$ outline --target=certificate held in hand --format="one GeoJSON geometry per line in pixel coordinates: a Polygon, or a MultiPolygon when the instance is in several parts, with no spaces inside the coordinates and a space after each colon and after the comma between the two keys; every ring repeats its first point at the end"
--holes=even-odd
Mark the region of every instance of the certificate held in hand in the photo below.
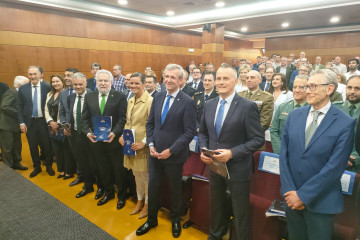
{"type": "Polygon", "coordinates": [[[109,140],[108,137],[111,132],[112,122],[112,117],[110,116],[97,116],[93,118],[94,126],[94,134],[96,137],[95,141],[105,141],[109,140]]]}
{"type": "Polygon", "coordinates": [[[123,148],[123,152],[125,155],[134,156],[136,155],[136,151],[134,151],[131,149],[131,145],[135,142],[135,129],[124,129],[123,132],[123,139],[125,144],[124,144],[123,148]]]}

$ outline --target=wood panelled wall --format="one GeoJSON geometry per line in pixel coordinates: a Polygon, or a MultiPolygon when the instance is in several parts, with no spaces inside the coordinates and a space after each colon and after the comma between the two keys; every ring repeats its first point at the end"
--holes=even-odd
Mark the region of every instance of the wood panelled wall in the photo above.
{"type": "Polygon", "coordinates": [[[322,63],[330,62],[333,57],[340,56],[343,64],[347,65],[347,61],[350,59],[360,55],[360,32],[354,32],[350,33],[323,34],[319,35],[297,36],[292,37],[270,38],[265,40],[265,55],[270,57],[272,54],[277,53],[283,56],[289,56],[290,53],[294,53],[298,58],[301,51],[304,51],[309,61],[313,63],[315,62],[315,57],[318,55],[322,57],[322,63]]]}
{"type": "MultiPolygon", "coordinates": [[[[48,80],[53,73],[63,73],[66,68],[74,66],[91,78],[90,67],[92,62],[99,62],[103,69],[111,70],[114,64],[121,64],[124,74],[137,71],[143,72],[146,66],[151,66],[158,76],[163,68],[169,63],[177,63],[184,67],[188,65],[190,59],[194,59],[196,63],[200,63],[202,59],[202,38],[201,34],[154,27],[117,21],[79,14],[39,8],[16,3],[8,3],[0,2],[0,80],[11,85],[16,75],[27,75],[27,66],[32,65],[42,66],[45,72],[44,78],[48,80]],[[193,48],[195,53],[189,53],[188,48],[193,48]]],[[[252,48],[251,42],[234,40],[225,40],[224,55],[224,61],[230,62],[229,58],[240,56],[248,54],[249,59],[258,54],[258,50],[252,48]]]]}

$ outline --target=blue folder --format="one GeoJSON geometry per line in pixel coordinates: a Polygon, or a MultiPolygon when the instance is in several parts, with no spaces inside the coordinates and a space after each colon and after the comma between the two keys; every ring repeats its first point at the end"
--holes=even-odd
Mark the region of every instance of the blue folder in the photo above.
{"type": "Polygon", "coordinates": [[[108,136],[111,132],[112,122],[112,117],[110,116],[95,116],[97,117],[93,117],[94,127],[94,134],[96,137],[95,141],[105,141],[109,140],[108,137],[108,136]]]}
{"type": "Polygon", "coordinates": [[[135,130],[133,129],[124,129],[123,132],[123,138],[125,143],[123,147],[123,152],[125,155],[134,156],[136,155],[136,151],[134,151],[131,149],[131,145],[135,142],[135,130]]]}

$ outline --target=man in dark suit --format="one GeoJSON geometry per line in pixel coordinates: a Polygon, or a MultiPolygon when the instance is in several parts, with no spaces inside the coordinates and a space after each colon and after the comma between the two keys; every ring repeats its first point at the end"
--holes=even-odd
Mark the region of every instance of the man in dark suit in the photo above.
{"type": "Polygon", "coordinates": [[[334,91],[337,80],[336,74],[327,69],[312,71],[306,87],[308,106],[296,109],[290,112],[287,120],[283,129],[283,136],[281,140],[280,161],[281,194],[285,197],[286,204],[285,209],[289,238],[294,240],[331,239],[334,218],[336,214],[343,211],[343,196],[340,179],[346,168],[350,154],[353,148],[355,120],[332,105],[330,101],[330,94],[334,91]]]}
{"type": "Polygon", "coordinates": [[[286,77],[287,82],[287,86],[289,86],[291,75],[293,70],[291,66],[289,65],[287,65],[287,59],[286,57],[282,57],[281,60],[281,65],[276,68],[275,71],[277,73],[281,73],[285,75],[286,77]]]}
{"type": "Polygon", "coordinates": [[[97,89],[96,82],[95,78],[97,71],[101,70],[101,68],[100,64],[99,64],[95,62],[91,64],[91,72],[94,77],[87,79],[87,87],[93,91],[97,89]]]}
{"type": "Polygon", "coordinates": [[[40,82],[41,76],[38,66],[30,66],[28,69],[28,74],[30,82],[20,87],[18,92],[19,108],[18,117],[21,131],[26,134],[30,150],[31,157],[33,162],[34,170],[30,174],[30,178],[34,177],[41,172],[41,164],[39,156],[39,145],[45,157],[44,163],[46,167],[46,170],[50,176],[54,176],[55,172],[52,168],[52,161],[49,134],[47,124],[44,115],[44,109],[47,95],[50,90],[50,85],[40,82]]]}
{"type": "Polygon", "coordinates": [[[126,117],[127,103],[125,95],[111,88],[111,86],[113,79],[111,72],[104,70],[99,70],[96,75],[97,90],[94,91],[85,95],[85,99],[82,112],[82,117],[81,121],[83,131],[91,142],[90,146],[92,147],[100,174],[105,190],[105,196],[98,201],[97,205],[100,206],[106,203],[115,197],[114,192],[114,183],[117,187],[118,191],[118,198],[117,209],[121,209],[125,206],[126,198],[126,171],[123,165],[123,151],[118,139],[122,135],[124,126],[126,122],[126,117]],[[98,116],[112,116],[112,123],[111,132],[108,136],[109,140],[101,142],[96,140],[96,136],[93,134],[94,130],[94,123],[93,117],[98,116]]]}
{"type": "Polygon", "coordinates": [[[266,81],[264,82],[262,81],[259,86],[259,88],[263,91],[264,91],[268,92],[270,88],[272,78],[275,72],[275,69],[272,67],[268,67],[267,69],[266,67],[265,74],[266,81]]]}
{"type": "Polygon", "coordinates": [[[130,89],[130,76],[133,74],[131,73],[130,73],[126,75],[125,78],[125,88],[123,92],[125,96],[127,101],[129,101],[130,98],[134,96],[134,95],[130,89]]]}
{"type": "Polygon", "coordinates": [[[192,81],[187,84],[187,85],[191,87],[197,91],[203,91],[204,89],[203,82],[201,80],[202,72],[201,74],[201,69],[199,67],[195,67],[192,72],[191,74],[192,78],[192,81]]]}
{"type": "MultiPolygon", "coordinates": [[[[188,96],[193,97],[196,91],[196,90],[187,84],[186,83],[186,78],[184,77],[181,79],[180,80],[179,87],[181,91],[188,95],[188,96]]],[[[165,91],[166,89],[165,80],[163,84],[163,86],[165,87],[165,91]]],[[[187,75],[185,72],[184,76],[187,75]]],[[[163,89],[162,91],[164,91],[163,89]]]]}
{"type": "Polygon", "coordinates": [[[181,210],[182,188],[182,176],[183,166],[189,155],[188,145],[192,140],[196,133],[196,111],[194,101],[179,89],[180,80],[182,80],[184,75],[184,71],[181,66],[174,64],[170,64],[166,66],[164,80],[166,87],[166,91],[162,91],[155,95],[146,127],[147,143],[150,149],[149,168],[149,201],[148,218],[146,222],[136,231],[136,235],[142,235],[148,232],[152,228],[158,226],[157,216],[159,205],[159,188],[163,173],[165,173],[169,183],[172,203],[170,216],[172,221],[172,234],[174,238],[180,237],[181,231],[180,220],[181,210]]]}
{"type": "Polygon", "coordinates": [[[157,92],[156,90],[157,80],[155,76],[151,75],[147,75],[145,79],[145,87],[146,91],[150,94],[151,97],[155,97],[154,96],[157,92]]]}
{"type": "Polygon", "coordinates": [[[218,95],[214,87],[215,85],[216,72],[210,72],[206,71],[205,70],[203,83],[205,91],[196,92],[194,95],[194,98],[196,106],[197,114],[197,128],[199,128],[201,117],[202,117],[203,109],[205,102],[209,100],[218,96],[218,95]]]}
{"type": "MultiPolygon", "coordinates": [[[[236,229],[237,239],[241,240],[248,239],[248,216],[250,185],[250,180],[253,167],[252,154],[265,143],[264,137],[260,121],[260,114],[256,103],[245,99],[239,96],[235,92],[235,87],[238,80],[236,73],[231,66],[223,64],[218,70],[216,74],[216,86],[219,96],[206,102],[200,126],[199,137],[199,148],[205,147],[216,152],[215,158],[220,161],[226,163],[230,178],[227,179],[211,171],[210,175],[211,223],[209,235],[209,239],[221,239],[226,232],[226,226],[230,219],[226,207],[226,191],[229,187],[231,194],[231,199],[236,229]]],[[[213,159],[206,156],[202,153],[201,160],[208,164],[213,163],[213,159]]]]}

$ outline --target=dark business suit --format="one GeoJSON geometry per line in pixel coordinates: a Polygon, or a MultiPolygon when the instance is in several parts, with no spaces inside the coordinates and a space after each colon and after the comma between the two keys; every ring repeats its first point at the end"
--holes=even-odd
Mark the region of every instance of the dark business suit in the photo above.
{"type": "MultiPolygon", "coordinates": [[[[194,88],[198,93],[200,91],[204,91],[205,90],[203,84],[203,83],[200,79],[199,81],[196,89],[194,88]]],[[[194,87],[192,87],[194,82],[193,81],[186,84],[188,85],[188,86],[193,88],[194,87]]]]}
{"type": "Polygon", "coordinates": [[[149,161],[149,200],[148,221],[153,222],[157,222],[157,216],[159,205],[159,191],[160,183],[163,173],[167,175],[170,188],[172,201],[170,214],[172,222],[176,222],[180,221],[181,212],[182,180],[181,182],[183,166],[189,155],[188,145],[192,140],[196,133],[196,127],[194,123],[196,122],[196,112],[195,105],[192,99],[181,91],[179,91],[165,118],[163,125],[161,122],[162,108],[168,91],[162,91],[155,95],[151,108],[149,117],[146,126],[147,144],[153,143],[157,152],[160,153],[169,148],[172,155],[167,159],[158,159],[150,156],[149,161]]]}
{"type": "Polygon", "coordinates": [[[41,150],[45,156],[44,163],[48,169],[52,166],[51,148],[50,143],[49,134],[45,118],[44,109],[47,95],[50,90],[50,86],[41,81],[40,85],[41,91],[37,90],[38,94],[42,93],[41,94],[41,100],[39,104],[41,104],[41,110],[44,117],[38,118],[32,118],[33,103],[32,94],[32,84],[30,83],[21,86],[18,91],[19,107],[18,118],[20,124],[25,123],[27,130],[26,136],[27,136],[30,152],[34,167],[35,170],[41,168],[41,164],[39,156],[39,152],[38,147],[40,146],[41,150]]]}
{"type": "MultiPolygon", "coordinates": [[[[199,128],[202,115],[205,102],[205,92],[203,91],[199,92],[196,92],[194,96],[194,100],[196,105],[197,115],[197,128],[199,128]]],[[[209,100],[218,96],[215,89],[214,89],[209,96],[208,99],[209,100]]]]}
{"type": "Polygon", "coordinates": [[[193,97],[196,91],[195,89],[190,86],[186,84],[185,84],[181,91],[188,95],[188,96],[193,97]]]}
{"type": "Polygon", "coordinates": [[[290,191],[296,191],[298,196],[305,206],[304,211],[292,210],[286,206],[286,212],[290,239],[297,239],[301,240],[312,239],[330,239],[332,232],[332,226],[334,215],[343,211],[343,197],[341,186],[340,179],[347,165],[348,159],[353,148],[355,120],[335,107],[331,106],[312,137],[307,147],[305,149],[305,130],[307,118],[311,106],[306,106],[301,108],[295,109],[289,113],[287,120],[283,129],[280,153],[280,168],[281,190],[282,195],[290,191]]]}
{"type": "Polygon", "coordinates": [[[156,96],[154,95],[158,93],[159,92],[155,90],[150,96],[152,97],[156,96]]]}
{"type": "MultiPolygon", "coordinates": [[[[267,81],[263,82],[262,81],[259,85],[259,88],[263,91],[265,91],[265,88],[267,81]]],[[[271,82],[269,82],[269,87],[267,91],[268,92],[270,88],[271,82]]]]}
{"type": "MultiPolygon", "coordinates": [[[[103,116],[112,116],[112,126],[111,131],[116,135],[111,143],[103,142],[90,143],[90,146],[94,149],[95,159],[99,168],[100,175],[105,189],[105,195],[114,195],[114,182],[117,186],[118,190],[118,198],[121,200],[125,200],[126,196],[126,185],[125,180],[126,176],[126,172],[123,166],[123,153],[122,148],[118,140],[121,135],[122,135],[124,126],[126,122],[126,118],[127,102],[124,94],[112,89],[108,93],[108,98],[105,105],[103,116]]],[[[83,134],[87,135],[90,131],[94,132],[94,123],[92,118],[96,116],[101,116],[99,101],[99,91],[97,90],[85,95],[85,100],[82,113],[83,134]]]]}
{"type": "Polygon", "coordinates": [[[219,97],[209,100],[205,104],[203,114],[201,121],[199,135],[199,148],[205,147],[211,150],[222,149],[230,149],[232,153],[232,157],[227,163],[230,179],[228,180],[213,172],[210,173],[211,211],[211,223],[209,239],[221,239],[226,230],[226,224],[230,219],[225,208],[226,204],[226,190],[228,185],[231,193],[232,206],[235,222],[237,236],[237,240],[248,239],[248,216],[250,185],[250,180],[253,170],[253,165],[252,154],[257,150],[265,143],[264,136],[260,121],[260,114],[256,103],[245,99],[235,94],[221,129],[219,136],[217,138],[214,125],[217,106],[219,101],[219,97]]]}
{"type": "Polygon", "coordinates": [[[87,88],[91,89],[91,91],[95,91],[97,87],[96,86],[96,81],[94,77],[87,79],[87,88]]]}
{"type": "MultiPolygon", "coordinates": [[[[93,151],[89,140],[85,134],[80,130],[81,132],[77,131],[78,129],[75,130],[75,122],[73,112],[76,107],[78,106],[74,106],[75,100],[78,94],[74,93],[67,97],[68,108],[70,113],[70,119],[69,121],[71,125],[71,141],[73,145],[72,147],[74,150],[74,156],[76,160],[79,169],[81,169],[81,175],[84,179],[85,188],[89,190],[93,188],[93,184],[97,181],[98,188],[103,188],[103,187],[97,165],[95,160],[93,151]]],[[[92,90],[87,90],[88,93],[92,90]]]]}
{"type": "MultiPolygon", "coordinates": [[[[293,71],[292,67],[288,65],[286,68],[286,73],[285,77],[286,75],[287,86],[289,86],[291,76],[293,71]]],[[[280,73],[281,66],[279,66],[277,67],[275,72],[278,73],[280,73]]]]}

